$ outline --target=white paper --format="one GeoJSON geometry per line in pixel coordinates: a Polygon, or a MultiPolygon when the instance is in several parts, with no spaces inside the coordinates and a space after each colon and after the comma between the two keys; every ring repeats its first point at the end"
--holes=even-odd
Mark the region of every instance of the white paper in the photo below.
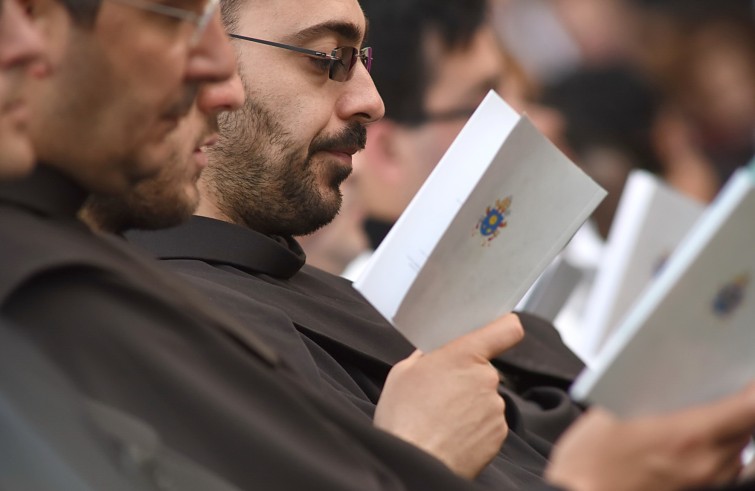
{"type": "Polygon", "coordinates": [[[635,170],[629,176],[620,201],[585,309],[583,329],[583,341],[590,359],[594,358],[634,303],[658,274],[667,260],[704,211],[703,205],[680,194],[646,171],[635,170]]]}
{"type": "Polygon", "coordinates": [[[571,389],[574,398],[603,406],[624,417],[659,413],[717,399],[742,388],[755,377],[755,236],[755,170],[741,169],[733,178],[679,246],[659,276],[634,307],[596,360],[591,370],[583,372],[571,389]]]}
{"type": "Polygon", "coordinates": [[[526,117],[521,117],[492,91],[483,102],[402,216],[378,249],[369,266],[354,285],[400,332],[418,348],[429,351],[490,322],[500,315],[511,310],[603,198],[606,193],[538,132],[526,117]],[[478,226],[488,210],[502,212],[506,225],[491,236],[484,236],[478,226]]]}

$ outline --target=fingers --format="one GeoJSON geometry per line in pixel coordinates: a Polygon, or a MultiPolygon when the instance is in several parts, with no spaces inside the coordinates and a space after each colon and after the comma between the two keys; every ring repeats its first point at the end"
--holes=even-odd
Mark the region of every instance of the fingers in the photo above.
{"type": "Polygon", "coordinates": [[[700,407],[687,411],[681,424],[688,424],[699,428],[714,440],[722,443],[731,440],[739,440],[745,435],[751,433],[755,426],[755,384],[734,395],[721,400],[715,403],[700,407]]]}
{"type": "Polygon", "coordinates": [[[495,357],[516,345],[524,336],[524,330],[518,317],[514,314],[508,314],[477,330],[463,336],[442,348],[476,356],[489,360],[495,357]]]}

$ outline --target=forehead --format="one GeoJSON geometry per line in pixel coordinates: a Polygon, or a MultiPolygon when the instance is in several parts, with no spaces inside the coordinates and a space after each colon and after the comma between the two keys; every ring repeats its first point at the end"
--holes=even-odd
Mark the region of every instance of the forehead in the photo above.
{"type": "Polygon", "coordinates": [[[365,17],[357,0],[242,0],[238,13],[238,31],[246,33],[252,33],[259,37],[265,36],[272,40],[295,42],[296,41],[307,41],[301,37],[321,37],[333,35],[345,40],[360,41],[364,38],[366,27],[365,17]],[[358,39],[349,39],[356,36],[358,39]]]}

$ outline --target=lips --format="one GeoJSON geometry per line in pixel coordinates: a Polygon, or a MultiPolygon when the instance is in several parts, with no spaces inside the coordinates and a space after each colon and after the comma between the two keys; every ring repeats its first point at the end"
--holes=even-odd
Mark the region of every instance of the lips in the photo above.
{"type": "Polygon", "coordinates": [[[219,138],[218,134],[214,133],[206,137],[205,137],[195,149],[195,151],[199,151],[206,152],[208,148],[216,144],[219,138]]]}
{"type": "Polygon", "coordinates": [[[352,156],[361,150],[361,148],[357,147],[348,147],[344,148],[333,148],[326,150],[332,153],[345,154],[349,156],[352,156]]]}
{"type": "Polygon", "coordinates": [[[217,143],[218,139],[217,132],[204,138],[195,148],[193,152],[194,159],[197,164],[200,171],[205,168],[208,164],[207,149],[217,143]]]}

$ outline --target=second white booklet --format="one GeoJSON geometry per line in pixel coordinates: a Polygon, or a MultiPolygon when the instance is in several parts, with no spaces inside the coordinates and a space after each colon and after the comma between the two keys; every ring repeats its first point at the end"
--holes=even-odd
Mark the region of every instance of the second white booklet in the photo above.
{"type": "Polygon", "coordinates": [[[511,311],[529,288],[605,196],[605,192],[537,131],[526,116],[521,116],[491,91],[467,124],[376,252],[368,266],[354,285],[406,338],[423,351],[430,351],[511,311]]]}

